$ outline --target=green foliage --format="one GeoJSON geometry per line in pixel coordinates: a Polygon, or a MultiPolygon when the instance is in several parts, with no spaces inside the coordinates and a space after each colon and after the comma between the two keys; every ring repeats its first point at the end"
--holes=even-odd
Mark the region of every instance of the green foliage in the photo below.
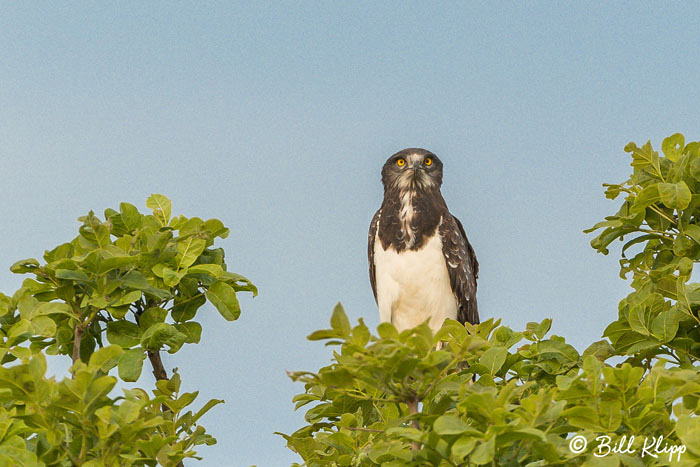
{"type": "Polygon", "coordinates": [[[475,326],[448,320],[434,337],[426,324],[400,333],[389,323],[380,324],[374,337],[362,322],[352,328],[340,305],[331,316],[331,328],[311,333],[309,340],[324,340],[336,347],[331,364],[313,372],[291,373],[292,380],[304,383],[305,391],[294,398],[297,408],[306,407],[306,425],[291,435],[281,434],[307,466],[439,466],[496,465],[500,466],[595,465],[615,466],[668,465],[699,466],[700,462],[700,375],[697,364],[700,346],[700,284],[689,283],[694,265],[700,258],[700,142],[685,145],[683,135],[673,135],[663,141],[663,158],[648,143],[641,148],[631,143],[624,149],[632,154],[633,176],[623,184],[607,185],[606,197],[614,199],[624,192],[626,197],[619,211],[588,231],[604,229],[591,243],[597,251],[607,254],[610,243],[627,237],[622,249],[621,276],[633,272],[633,292],[620,302],[618,319],[607,327],[603,340],[593,343],[581,354],[560,336],[548,336],[552,320],[528,324],[526,330],[518,333],[492,319],[475,326]],[[683,448],[684,452],[643,454],[644,443],[662,436],[661,449],[683,448]],[[629,449],[610,450],[606,456],[601,436],[609,436],[612,443],[623,442],[629,449]],[[575,450],[575,435],[588,446],[575,450]],[[639,250],[630,259],[624,255],[639,250]]]}
{"type": "MultiPolygon", "coordinates": [[[[380,324],[378,337],[372,336],[362,321],[352,329],[336,323],[348,322],[340,308],[335,308],[335,327],[312,334],[309,339],[331,339],[330,344],[339,346],[332,363],[315,373],[301,372],[291,374],[293,380],[305,383],[305,392],[295,397],[296,408],[314,404],[306,413],[307,426],[285,437],[289,447],[299,454],[308,466],[492,465],[509,466],[534,465],[579,465],[600,460],[591,452],[576,454],[569,449],[569,435],[580,434],[593,444],[598,435],[649,437],[662,435],[669,444],[682,444],[684,437],[674,431],[675,419],[697,421],[700,375],[697,371],[666,367],[660,363],[648,371],[627,363],[612,368],[599,358],[601,344],[595,343],[581,355],[560,336],[546,337],[550,321],[529,324],[526,332],[516,332],[490,319],[476,326],[448,321],[434,337],[426,324],[399,334],[390,323],[380,324]]],[[[626,454],[609,455],[611,465],[632,462],[626,454]]],[[[683,453],[684,465],[695,465],[700,459],[696,454],[683,453]]]]}
{"type": "Polygon", "coordinates": [[[176,353],[184,344],[199,343],[203,327],[194,319],[208,297],[226,320],[234,320],[241,314],[235,292],[258,292],[246,278],[227,271],[222,248],[213,247],[216,237],[225,238],[229,231],[218,219],[171,217],[171,203],[164,195],[152,195],[146,203],[154,212],[146,216],[129,203],[121,203],[119,212],[108,208],[102,221],[92,212],[82,218],[78,237],[44,253],[44,263],[31,259],[19,261],[11,267],[12,272],[31,275],[11,297],[0,295],[0,465],[87,465],[91,466],[134,465],[177,465],[185,458],[196,457],[195,446],[216,443],[198,422],[201,416],[223,400],[211,400],[196,412],[188,409],[199,393],[180,393],[180,378],[176,371],[169,379],[160,359],[160,350],[176,353]],[[123,396],[112,395],[118,379],[110,374],[116,372],[123,381],[134,382],[140,377],[147,355],[157,379],[152,398],[142,389],[122,390],[123,396]],[[70,379],[46,378],[46,355],[69,355],[73,362],[70,379]]]}
{"type": "Polygon", "coordinates": [[[649,368],[657,357],[665,358],[684,368],[693,368],[700,357],[700,283],[690,282],[694,264],[700,260],[700,143],[692,142],[685,145],[683,135],[676,134],[664,139],[662,146],[665,157],[660,157],[648,141],[641,149],[631,142],[624,149],[632,154],[634,170],[630,178],[621,184],[607,184],[606,197],[613,199],[625,194],[622,205],[615,215],[607,217],[588,231],[603,230],[590,244],[597,250],[607,254],[609,245],[616,239],[627,240],[623,243],[620,275],[624,278],[631,273],[633,292],[620,302],[618,319],[609,325],[604,334],[611,342],[617,353],[628,356],[628,362],[649,368]]]}

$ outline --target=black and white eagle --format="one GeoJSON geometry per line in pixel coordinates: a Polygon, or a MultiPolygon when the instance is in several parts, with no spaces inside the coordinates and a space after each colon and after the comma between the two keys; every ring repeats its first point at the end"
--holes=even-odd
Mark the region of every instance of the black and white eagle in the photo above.
{"type": "Polygon", "coordinates": [[[427,320],[433,332],[438,330],[446,318],[477,324],[479,319],[476,297],[478,262],[460,221],[450,213],[440,191],[444,166],[437,156],[423,148],[408,148],[393,154],[382,167],[382,182],[384,186],[384,200],[371,221],[368,240],[368,252],[370,281],[382,322],[392,322],[399,331],[413,327],[427,320]]]}

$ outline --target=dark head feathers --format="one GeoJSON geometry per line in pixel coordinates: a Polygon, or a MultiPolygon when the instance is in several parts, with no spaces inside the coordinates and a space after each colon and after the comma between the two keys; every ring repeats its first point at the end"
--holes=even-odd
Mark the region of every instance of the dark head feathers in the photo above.
{"type": "Polygon", "coordinates": [[[419,148],[406,148],[390,156],[385,163],[381,171],[382,179],[385,189],[408,188],[418,189],[439,188],[442,182],[443,165],[440,159],[433,153],[425,149],[419,148]]]}

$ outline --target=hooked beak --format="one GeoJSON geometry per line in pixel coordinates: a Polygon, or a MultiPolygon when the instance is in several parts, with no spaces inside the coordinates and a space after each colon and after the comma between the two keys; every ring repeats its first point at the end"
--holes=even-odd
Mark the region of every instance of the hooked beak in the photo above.
{"type": "Polygon", "coordinates": [[[415,161],[411,167],[415,175],[416,171],[423,168],[421,162],[419,161],[415,161]]]}

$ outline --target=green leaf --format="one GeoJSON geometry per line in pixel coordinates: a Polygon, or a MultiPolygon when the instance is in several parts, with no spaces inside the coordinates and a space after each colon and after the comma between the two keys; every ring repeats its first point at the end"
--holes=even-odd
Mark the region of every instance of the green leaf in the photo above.
{"type": "Polygon", "coordinates": [[[436,419],[433,426],[433,430],[438,434],[442,435],[469,434],[473,436],[483,436],[480,432],[470,425],[461,420],[460,418],[454,415],[442,415],[436,419]]]}
{"type": "Polygon", "coordinates": [[[134,290],[127,293],[118,298],[115,302],[110,304],[110,306],[120,306],[129,305],[141,299],[142,293],[140,290],[134,290]]]}
{"type": "Polygon", "coordinates": [[[154,275],[158,277],[163,278],[165,274],[164,269],[168,266],[164,263],[157,263],[151,267],[151,271],[154,275]]]}
{"type": "Polygon", "coordinates": [[[122,221],[129,232],[133,231],[137,228],[141,226],[141,221],[142,215],[135,206],[129,203],[123,202],[120,205],[120,213],[122,221]]]}
{"type": "Polygon", "coordinates": [[[690,453],[696,456],[700,456],[700,418],[684,415],[679,417],[676,423],[676,431],[679,437],[690,453]]]}
{"type": "Polygon", "coordinates": [[[395,339],[399,337],[399,333],[393,324],[389,322],[382,322],[377,326],[377,331],[380,337],[384,339],[395,339]]]}
{"type": "Polygon", "coordinates": [[[187,274],[206,274],[211,276],[215,278],[219,278],[224,272],[222,267],[216,264],[198,264],[188,268],[187,274]]]}
{"type": "Polygon", "coordinates": [[[151,194],[151,196],[147,199],[146,204],[147,207],[153,210],[153,214],[162,226],[167,226],[171,216],[171,201],[163,195],[159,194],[151,194]]]}
{"type": "Polygon", "coordinates": [[[240,316],[240,306],[233,288],[229,285],[223,282],[217,281],[209,287],[205,294],[208,300],[212,302],[212,303],[224,318],[229,321],[234,321],[240,316]]]}
{"type": "MultiPolygon", "coordinates": [[[[173,238],[173,231],[169,229],[164,229],[162,230],[157,230],[147,237],[147,249],[152,250],[151,255],[159,255],[163,259],[171,259],[171,250],[169,243],[173,238]],[[161,254],[167,254],[167,257],[163,258],[161,254]]],[[[149,216],[145,219],[156,219],[152,216],[149,216]]]]}
{"type": "Polygon", "coordinates": [[[676,256],[685,256],[691,253],[695,246],[695,242],[686,236],[680,234],[676,236],[676,237],[673,243],[673,251],[676,256]]]}
{"type": "Polygon", "coordinates": [[[488,370],[490,375],[495,375],[500,369],[503,365],[506,359],[508,352],[505,347],[492,347],[484,352],[479,359],[479,363],[485,366],[488,370]]]}
{"type": "Polygon", "coordinates": [[[162,275],[163,279],[165,285],[169,287],[174,287],[180,282],[181,278],[185,275],[187,271],[185,270],[177,272],[171,269],[166,266],[164,266],[161,270],[162,275]]]}
{"type": "Polygon", "coordinates": [[[695,224],[691,224],[686,226],[685,226],[683,230],[683,233],[688,236],[694,241],[698,244],[700,244],[700,226],[699,226],[695,224]]]}
{"type": "Polygon", "coordinates": [[[146,355],[145,351],[140,347],[125,351],[119,360],[118,365],[118,371],[121,379],[128,382],[133,382],[137,381],[141,374],[143,365],[146,355]]]}
{"type": "Polygon", "coordinates": [[[127,266],[132,265],[139,261],[140,257],[139,255],[135,255],[131,256],[123,254],[119,255],[111,256],[105,258],[99,265],[98,270],[99,274],[103,274],[109,271],[127,266]]]}
{"type": "Polygon", "coordinates": [[[369,341],[370,337],[370,333],[367,327],[363,321],[361,317],[358,325],[353,328],[352,333],[352,342],[362,347],[366,346],[369,341]]]}
{"type": "Polygon", "coordinates": [[[584,351],[582,355],[585,360],[585,357],[591,355],[595,357],[600,361],[604,361],[613,355],[614,355],[615,351],[614,349],[607,340],[600,340],[593,343],[584,351]]]}
{"type": "Polygon", "coordinates": [[[209,219],[203,223],[203,228],[210,232],[212,236],[223,238],[227,237],[229,233],[229,229],[225,227],[221,221],[217,219],[209,219]]]}
{"type": "Polygon", "coordinates": [[[184,221],[184,223],[178,228],[180,237],[184,237],[198,233],[203,222],[201,218],[197,217],[193,217],[184,221]]]}
{"type": "Polygon", "coordinates": [[[9,312],[10,308],[10,298],[0,292],[0,316],[3,316],[9,312]]]}
{"type": "Polygon", "coordinates": [[[252,284],[252,282],[245,277],[239,274],[228,272],[230,271],[224,271],[220,279],[229,283],[237,292],[241,291],[252,292],[254,297],[256,297],[258,293],[256,286],[252,284]]]}
{"type": "Polygon", "coordinates": [[[466,436],[462,436],[452,445],[451,450],[452,454],[456,456],[459,459],[463,459],[472,452],[475,447],[478,440],[476,437],[466,436]]]}
{"type": "Polygon", "coordinates": [[[331,326],[333,330],[337,331],[340,335],[345,337],[350,335],[351,328],[350,323],[348,319],[340,302],[334,307],[330,321],[331,326]]]}
{"type": "Polygon", "coordinates": [[[326,384],[330,386],[345,387],[349,387],[354,383],[354,378],[350,371],[343,367],[327,370],[321,372],[320,375],[321,380],[326,384]]]}
{"type": "Polygon", "coordinates": [[[622,402],[619,400],[601,400],[599,407],[600,424],[604,429],[605,431],[611,433],[616,431],[622,420],[622,402]]]}
{"type": "Polygon", "coordinates": [[[224,403],[224,400],[211,399],[193,416],[192,423],[196,423],[200,418],[215,406],[219,404],[224,403]]]}
{"type": "Polygon", "coordinates": [[[605,194],[606,198],[611,199],[616,199],[619,195],[621,191],[622,186],[619,184],[612,184],[604,183],[603,186],[606,187],[605,194]]]}
{"type": "Polygon", "coordinates": [[[682,154],[685,146],[684,137],[681,133],[676,133],[664,139],[662,143],[662,150],[666,158],[674,162],[678,160],[682,154]]]}
{"type": "Polygon", "coordinates": [[[658,235],[648,234],[646,235],[642,235],[632,239],[624,244],[621,251],[623,257],[625,257],[625,252],[632,246],[639,243],[646,242],[653,239],[658,239],[658,235]]]}
{"type": "MultiPolygon", "coordinates": [[[[179,215],[172,218],[169,223],[168,226],[169,227],[174,231],[180,230],[181,227],[186,223],[188,219],[183,215],[179,215]]],[[[180,236],[182,237],[184,236],[181,232],[180,236]]]]}
{"type": "Polygon", "coordinates": [[[651,323],[650,308],[643,305],[643,304],[634,306],[629,310],[628,321],[631,328],[634,331],[645,336],[651,335],[650,328],[651,323]]]}
{"type": "Polygon", "coordinates": [[[91,210],[88,215],[82,218],[81,218],[85,223],[79,228],[81,245],[91,250],[96,249],[102,249],[110,244],[110,230],[107,224],[100,221],[91,210]]]}
{"type": "Polygon", "coordinates": [[[195,400],[199,393],[198,391],[194,391],[196,392],[182,394],[177,400],[167,399],[164,402],[164,404],[171,408],[175,412],[179,412],[184,408],[188,406],[195,400]]]}
{"type": "Polygon", "coordinates": [[[187,321],[193,318],[200,307],[206,303],[206,299],[203,294],[199,294],[193,297],[185,298],[180,300],[176,299],[171,312],[172,319],[179,322],[187,321]]]}
{"type": "Polygon", "coordinates": [[[146,349],[154,351],[159,350],[165,345],[169,346],[168,353],[173,353],[177,351],[187,339],[187,335],[177,330],[177,328],[170,324],[166,323],[156,323],[144,332],[141,338],[141,346],[146,349]]]}
{"type": "Polygon", "coordinates": [[[187,336],[185,340],[186,343],[199,343],[201,337],[202,329],[201,324],[191,321],[183,323],[177,323],[174,325],[179,331],[183,333],[187,336]]]}
{"type": "Polygon", "coordinates": [[[700,157],[693,157],[690,163],[690,173],[693,178],[698,181],[700,181],[700,157]]]}
{"type": "Polygon", "coordinates": [[[151,287],[147,280],[140,271],[132,270],[127,273],[122,279],[122,284],[126,287],[138,289],[143,291],[145,289],[151,287]]]}
{"type": "Polygon", "coordinates": [[[680,311],[674,308],[662,312],[653,319],[651,329],[652,334],[664,343],[671,341],[675,337],[678,330],[680,319],[685,315],[680,311]]]}
{"type": "Polygon", "coordinates": [[[30,337],[34,333],[34,328],[29,320],[25,319],[21,319],[13,325],[7,335],[8,339],[7,343],[6,343],[8,347],[14,344],[16,344],[30,337]]]}
{"type": "Polygon", "coordinates": [[[526,326],[527,331],[533,333],[538,339],[542,339],[549,331],[551,327],[552,320],[549,318],[545,318],[541,323],[533,322],[528,322],[526,326]]]}
{"type": "Polygon", "coordinates": [[[55,321],[47,316],[38,316],[34,318],[31,321],[37,335],[44,337],[54,337],[57,327],[55,321]]]}
{"type": "Polygon", "coordinates": [[[118,321],[112,321],[107,323],[107,338],[110,343],[120,346],[124,348],[129,348],[139,344],[141,340],[141,330],[137,324],[124,320],[120,320],[118,321]]]}
{"type": "MultiPolygon", "coordinates": [[[[684,257],[679,260],[678,265],[679,276],[682,276],[683,280],[687,280],[690,276],[693,270],[694,264],[692,260],[686,257],[684,257]]],[[[677,292],[678,288],[674,287],[672,291],[677,292]]]]}
{"type": "Polygon", "coordinates": [[[88,368],[95,371],[99,370],[106,373],[117,365],[121,357],[124,352],[121,347],[114,345],[110,345],[97,350],[90,356],[88,368]]]}
{"type": "Polygon", "coordinates": [[[73,245],[69,243],[63,243],[52,250],[44,252],[44,259],[49,263],[56,262],[60,260],[69,258],[73,256],[73,245]]]}
{"type": "Polygon", "coordinates": [[[187,268],[197,260],[204,250],[206,243],[204,239],[198,238],[190,237],[177,244],[177,249],[178,251],[176,259],[178,270],[187,268]]]}
{"type": "Polygon", "coordinates": [[[608,227],[621,227],[623,224],[622,220],[618,219],[613,219],[611,220],[607,220],[596,223],[593,227],[583,230],[584,233],[590,233],[601,228],[608,227]]]}
{"type": "Polygon", "coordinates": [[[659,186],[661,184],[657,183],[657,184],[650,185],[644,188],[636,197],[633,204],[629,210],[633,213],[644,212],[646,208],[660,201],[661,197],[659,186]]]}
{"type": "Polygon", "coordinates": [[[670,208],[682,210],[688,207],[692,199],[692,194],[684,181],[676,183],[658,183],[658,189],[661,201],[665,205],[670,208]]]}
{"type": "Polygon", "coordinates": [[[637,352],[657,347],[659,343],[657,339],[653,338],[650,338],[636,332],[627,332],[622,335],[614,342],[614,346],[617,352],[631,355],[637,352]]]}
{"type": "Polygon", "coordinates": [[[122,283],[124,287],[132,288],[140,290],[146,294],[160,300],[166,300],[172,297],[168,291],[151,286],[141,272],[134,270],[132,270],[125,275],[122,279],[122,283]]]}
{"type": "MultiPolygon", "coordinates": [[[[634,143],[630,143],[624,147],[626,152],[631,152],[633,160],[631,164],[635,169],[643,170],[645,173],[639,176],[643,176],[647,179],[651,178],[656,180],[661,179],[660,160],[657,152],[653,150],[650,140],[648,141],[639,149],[634,143]]],[[[635,174],[637,174],[638,170],[635,170],[635,174]]]]}
{"type": "Polygon", "coordinates": [[[30,258],[15,262],[10,268],[10,271],[17,274],[28,273],[32,272],[39,267],[39,263],[35,258],[30,258]]]}
{"type": "Polygon", "coordinates": [[[337,331],[331,330],[317,330],[308,335],[307,339],[311,341],[322,340],[340,337],[337,331]]]}
{"type": "Polygon", "coordinates": [[[83,399],[85,406],[85,412],[89,414],[96,408],[95,406],[110,392],[116,383],[116,378],[106,375],[92,380],[89,384],[87,389],[85,392],[83,399]]]}
{"type": "Polygon", "coordinates": [[[495,436],[491,436],[488,440],[479,444],[474,451],[470,458],[471,463],[478,465],[482,465],[487,464],[493,461],[495,454],[495,436]]]}
{"type": "Polygon", "coordinates": [[[55,273],[57,279],[70,280],[85,282],[89,282],[90,280],[89,276],[85,273],[83,271],[77,270],[57,269],[55,273]]]}
{"type": "Polygon", "coordinates": [[[562,412],[562,416],[566,418],[567,422],[578,427],[595,431],[604,431],[604,428],[600,426],[600,420],[598,412],[591,407],[583,406],[574,406],[562,412]]]}
{"type": "Polygon", "coordinates": [[[167,314],[167,310],[160,307],[152,307],[145,310],[142,314],[139,319],[139,327],[143,330],[150,328],[154,324],[165,321],[167,314]]]}
{"type": "Polygon", "coordinates": [[[573,346],[559,340],[551,339],[541,341],[536,344],[536,352],[544,359],[555,359],[560,362],[567,364],[572,364],[578,362],[579,354],[573,346]]]}

